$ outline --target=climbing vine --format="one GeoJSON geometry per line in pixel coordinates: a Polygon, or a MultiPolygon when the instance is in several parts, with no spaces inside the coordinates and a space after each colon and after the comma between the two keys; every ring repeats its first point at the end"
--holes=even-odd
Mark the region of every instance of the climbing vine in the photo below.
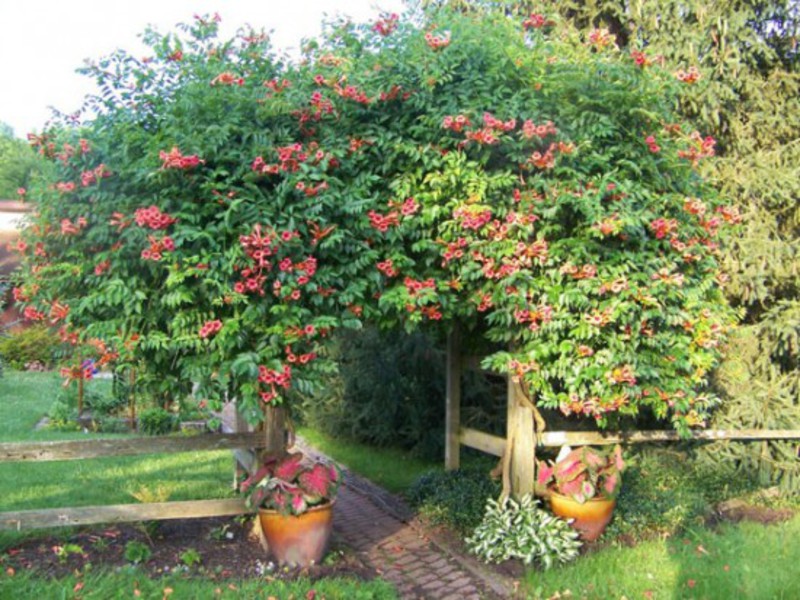
{"type": "Polygon", "coordinates": [[[643,53],[621,54],[601,29],[584,37],[553,15],[475,16],[442,10],[434,15],[386,15],[374,24],[331,23],[324,38],[308,46],[299,65],[283,63],[262,33],[245,31],[232,40],[218,41],[216,19],[199,18],[178,33],[145,35],[153,54],[142,61],[122,51],[85,68],[101,90],[90,102],[99,114],[90,121],[51,130],[32,142],[57,166],[58,178],[29,193],[38,208],[21,246],[26,270],[15,292],[28,318],[57,326],[64,340],[107,364],[139,364],[155,394],[185,393],[193,381],[213,401],[233,394],[255,420],[264,406],[282,403],[291,387],[309,391],[332,366],[325,353],[325,340],[338,328],[358,328],[366,321],[412,329],[421,325],[473,329],[504,348],[485,359],[488,367],[518,377],[539,405],[588,416],[605,426],[618,414],[636,415],[644,406],[682,430],[702,424],[717,400],[705,390],[707,374],[716,363],[734,317],[722,297],[718,257],[724,229],[741,221],[737,210],[720,199],[697,174],[698,165],[715,154],[715,140],[675,122],[673,111],[681,82],[643,53]]]}

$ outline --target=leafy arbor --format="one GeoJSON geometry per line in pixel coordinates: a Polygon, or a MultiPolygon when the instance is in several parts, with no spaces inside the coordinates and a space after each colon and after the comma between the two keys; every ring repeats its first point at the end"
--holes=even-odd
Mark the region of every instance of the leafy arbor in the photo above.
{"type": "MultiPolygon", "coordinates": [[[[800,213],[800,176],[800,79],[797,40],[800,29],[800,11],[796,2],[781,0],[759,0],[751,2],[655,1],[626,3],[613,0],[557,2],[558,10],[586,33],[595,27],[608,28],[623,53],[645,49],[651,55],[663,56],[667,68],[677,72],[695,70],[694,83],[681,87],[678,113],[717,139],[719,159],[701,166],[702,173],[725,197],[733,199],[743,212],[744,224],[721,258],[730,280],[725,293],[732,303],[743,310],[744,319],[730,346],[731,352],[716,377],[716,386],[727,399],[725,408],[716,413],[715,425],[724,428],[797,429],[800,425],[800,293],[797,274],[800,213]]],[[[778,483],[795,490],[800,489],[800,465],[795,444],[780,442],[757,444],[715,444],[705,455],[707,460],[735,464],[758,475],[764,483],[778,483]]]]}
{"type": "MultiPolygon", "coordinates": [[[[212,400],[235,394],[248,416],[257,421],[264,406],[279,404],[292,386],[307,391],[330,366],[324,340],[337,328],[358,328],[365,319],[409,328],[458,322],[504,347],[485,359],[489,366],[518,378],[540,405],[591,416],[603,426],[620,415],[650,410],[682,431],[703,423],[717,400],[704,389],[734,315],[721,296],[718,266],[720,231],[741,218],[698,176],[699,165],[714,152],[714,140],[674,122],[673,108],[680,83],[646,57],[619,55],[606,32],[597,29],[584,39],[571,27],[537,14],[516,18],[444,11],[403,20],[388,14],[373,26],[332,23],[325,39],[310,46],[300,66],[281,63],[262,34],[248,31],[229,41],[217,42],[215,20],[198,19],[179,35],[146,34],[154,55],[143,62],[120,52],[86,69],[99,83],[98,118],[79,129],[52,130],[37,145],[58,167],[58,177],[37,192],[38,212],[26,235],[25,276],[15,292],[29,318],[59,325],[63,341],[104,363],[141,365],[156,396],[185,393],[192,381],[212,400]]],[[[71,377],[87,376],[76,362],[71,377]]]]}

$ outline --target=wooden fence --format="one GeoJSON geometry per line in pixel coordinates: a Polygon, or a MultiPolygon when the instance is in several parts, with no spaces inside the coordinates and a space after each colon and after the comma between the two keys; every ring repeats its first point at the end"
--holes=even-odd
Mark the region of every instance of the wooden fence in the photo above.
{"type": "MultiPolygon", "coordinates": [[[[463,356],[460,349],[459,331],[455,330],[448,338],[446,366],[446,415],[445,468],[452,469],[460,467],[460,446],[466,446],[503,459],[504,482],[507,478],[511,494],[518,495],[534,492],[536,447],[548,447],[643,443],[648,442],[675,442],[684,440],[675,430],[660,431],[596,432],[544,431],[544,422],[519,385],[510,379],[507,380],[507,415],[506,438],[461,426],[461,379],[463,370],[476,368],[480,361],[475,357],[463,356]]],[[[705,430],[693,431],[689,439],[710,441],[725,440],[747,441],[766,440],[800,440],[800,431],[796,430],[705,430]]]]}
{"type": "MultiPolygon", "coordinates": [[[[17,462],[62,461],[121,456],[223,450],[246,451],[252,456],[255,449],[272,450],[277,442],[270,430],[266,431],[216,434],[204,434],[186,437],[144,437],[40,442],[0,443],[0,462],[17,462]]],[[[0,530],[21,530],[63,526],[207,517],[233,516],[250,512],[241,498],[145,503],[14,511],[0,513],[0,530]]],[[[274,421],[280,421],[283,415],[272,415],[274,421]]]]}

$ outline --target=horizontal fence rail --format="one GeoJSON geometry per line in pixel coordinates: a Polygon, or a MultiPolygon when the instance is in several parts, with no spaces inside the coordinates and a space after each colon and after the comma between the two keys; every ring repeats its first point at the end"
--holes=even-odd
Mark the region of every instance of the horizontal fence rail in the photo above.
{"type": "Polygon", "coordinates": [[[190,501],[176,501],[156,503],[127,504],[49,509],[0,512],[0,531],[17,531],[41,528],[98,524],[110,524],[142,521],[234,516],[253,512],[246,507],[242,498],[190,501]]]}
{"type": "Polygon", "coordinates": [[[178,437],[164,436],[61,441],[0,443],[0,462],[35,461],[56,461],[134,455],[257,448],[265,448],[265,438],[263,433],[254,433],[206,434],[178,437]]]}
{"type": "MultiPolygon", "coordinates": [[[[0,443],[0,462],[27,462],[72,460],[122,456],[201,451],[228,450],[253,456],[252,449],[265,448],[267,441],[262,431],[242,433],[206,434],[187,436],[166,436],[59,441],[0,443]]],[[[120,523],[141,521],[233,516],[251,513],[241,498],[219,499],[58,508],[0,512],[0,531],[17,531],[54,527],[120,523]]]]}
{"type": "MultiPolygon", "coordinates": [[[[689,438],[681,438],[678,432],[669,430],[640,431],[607,433],[597,432],[544,432],[537,435],[537,444],[544,447],[558,447],[564,445],[574,446],[658,442],[672,442],[688,440],[714,441],[721,440],[744,441],[773,440],[800,440],[800,431],[796,430],[712,430],[694,431],[689,438]]],[[[505,438],[473,429],[461,427],[459,431],[459,443],[497,457],[503,456],[506,444],[505,438]]]]}

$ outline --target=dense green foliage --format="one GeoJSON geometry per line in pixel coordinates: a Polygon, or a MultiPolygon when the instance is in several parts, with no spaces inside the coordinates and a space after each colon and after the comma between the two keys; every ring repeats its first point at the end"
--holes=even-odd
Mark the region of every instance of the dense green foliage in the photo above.
{"type": "Polygon", "coordinates": [[[142,382],[155,396],[184,395],[196,380],[201,394],[216,400],[232,393],[255,421],[264,403],[281,402],[291,386],[306,394],[332,368],[323,344],[334,329],[359,328],[365,320],[408,327],[454,321],[508,349],[488,356],[486,365],[521,379],[540,405],[593,417],[602,425],[643,408],[682,430],[703,423],[716,400],[704,387],[733,318],[717,286],[719,233],[740,218],[697,175],[703,160],[714,153],[714,140],[673,122],[677,84],[669,74],[616,51],[600,29],[584,39],[570,26],[495,15],[477,17],[444,11],[415,23],[387,16],[374,26],[334,23],[326,39],[309,47],[306,61],[297,67],[280,64],[263,36],[252,32],[218,43],[215,21],[198,19],[180,35],[146,34],[154,55],[145,62],[120,52],[86,69],[99,81],[98,117],[84,129],[53,131],[38,141],[40,151],[56,163],[58,178],[36,192],[39,212],[27,235],[26,276],[16,292],[29,317],[59,324],[65,341],[90,343],[77,357],[141,365],[142,382]]]}
{"type": "Polygon", "coordinates": [[[24,199],[25,191],[33,182],[37,175],[47,168],[45,163],[37,155],[25,141],[15,138],[13,130],[0,120],[0,200],[11,200],[24,199]]]}
{"type": "MultiPolygon", "coordinates": [[[[724,269],[731,279],[725,290],[732,302],[746,310],[743,326],[731,345],[728,360],[716,381],[718,389],[729,399],[716,415],[713,425],[720,428],[800,429],[800,281],[797,270],[800,245],[800,58],[796,45],[800,28],[800,8],[791,0],[760,0],[742,3],[729,0],[711,3],[700,0],[673,2],[666,0],[627,3],[616,0],[595,0],[557,3],[552,6],[587,31],[594,26],[610,28],[623,53],[642,49],[651,57],[662,56],[666,67],[679,75],[696,69],[696,81],[682,90],[679,113],[718,140],[719,160],[708,163],[702,171],[724,196],[733,199],[743,212],[744,225],[723,256],[724,269]]],[[[721,443],[709,448],[703,459],[721,466],[732,461],[748,472],[757,474],[764,484],[780,483],[788,489],[800,490],[800,466],[795,445],[790,443],[750,444],[721,443]]]]}
{"type": "Polygon", "coordinates": [[[384,332],[368,326],[362,331],[344,331],[337,335],[329,350],[331,359],[337,361],[337,373],[326,378],[320,389],[304,397],[298,407],[302,422],[318,431],[376,446],[407,448],[420,457],[437,458],[441,456],[444,436],[444,363],[442,353],[420,332],[408,335],[400,331],[384,332]]]}
{"type": "Polygon", "coordinates": [[[0,338],[0,356],[7,365],[15,369],[23,369],[27,363],[38,362],[45,366],[52,366],[54,359],[54,355],[58,342],[54,337],[52,332],[48,327],[37,325],[9,333],[0,338]]]}
{"type": "Polygon", "coordinates": [[[161,407],[152,407],[142,411],[139,415],[139,427],[142,432],[149,435],[164,435],[174,431],[178,428],[179,421],[177,416],[173,413],[161,407]]]}
{"type": "Polygon", "coordinates": [[[411,504],[431,523],[447,525],[464,534],[470,533],[480,523],[484,513],[487,499],[496,497],[500,491],[500,483],[489,477],[486,467],[471,467],[448,471],[435,470],[418,477],[406,493],[411,504]]]}
{"type": "MultiPolygon", "coordinates": [[[[340,439],[348,439],[376,446],[408,449],[412,455],[436,460],[442,456],[444,442],[445,350],[441,341],[420,331],[409,334],[397,329],[386,331],[368,326],[359,331],[346,330],[337,334],[328,349],[330,358],[337,363],[337,372],[325,378],[319,390],[304,396],[296,405],[298,417],[306,425],[340,439]]],[[[469,371],[463,374],[461,409],[461,421],[467,426],[494,433],[502,433],[506,416],[496,409],[505,401],[505,384],[496,389],[481,373],[469,371]]]]}
{"type": "Polygon", "coordinates": [[[722,468],[708,469],[696,464],[694,455],[676,450],[642,448],[640,452],[630,457],[624,483],[618,498],[614,517],[605,534],[608,539],[621,538],[639,541],[652,537],[677,535],[692,526],[701,524],[712,515],[716,505],[731,498],[744,496],[758,487],[755,480],[735,473],[732,465],[722,468]]]}

